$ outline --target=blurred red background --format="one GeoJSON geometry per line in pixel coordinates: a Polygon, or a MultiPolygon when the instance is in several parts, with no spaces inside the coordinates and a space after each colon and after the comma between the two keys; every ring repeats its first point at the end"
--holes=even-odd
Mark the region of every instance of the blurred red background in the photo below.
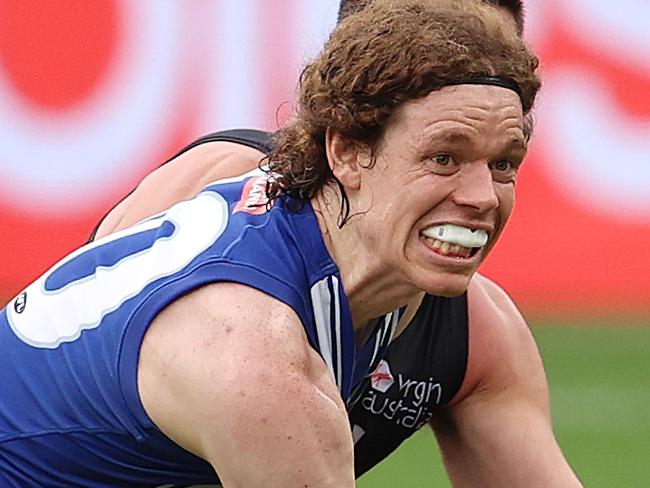
{"type": "MultiPolygon", "coordinates": [[[[291,112],[295,83],[301,64],[318,50],[336,17],[337,0],[236,1],[142,2],[99,0],[92,2],[41,2],[34,0],[0,0],[0,302],[6,301],[55,262],[84,241],[100,216],[152,169],[189,141],[207,132],[233,127],[277,128],[291,112]]],[[[502,240],[481,270],[511,292],[525,313],[553,315],[618,315],[621,321],[650,311],[650,31],[650,4],[640,0],[615,5],[597,0],[528,0],[527,33],[542,58],[543,92],[536,112],[537,126],[531,150],[518,182],[517,208],[502,240]]]]}

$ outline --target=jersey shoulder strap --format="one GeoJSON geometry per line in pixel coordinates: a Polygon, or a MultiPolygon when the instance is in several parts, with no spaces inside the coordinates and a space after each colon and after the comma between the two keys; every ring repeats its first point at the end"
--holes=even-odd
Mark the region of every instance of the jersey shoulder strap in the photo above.
{"type": "Polygon", "coordinates": [[[222,131],[215,132],[202,136],[186,146],[172,157],[166,161],[163,165],[174,159],[189,150],[201,144],[220,141],[238,143],[255,149],[266,154],[270,153],[273,148],[273,141],[274,133],[253,129],[231,129],[222,131]]]}

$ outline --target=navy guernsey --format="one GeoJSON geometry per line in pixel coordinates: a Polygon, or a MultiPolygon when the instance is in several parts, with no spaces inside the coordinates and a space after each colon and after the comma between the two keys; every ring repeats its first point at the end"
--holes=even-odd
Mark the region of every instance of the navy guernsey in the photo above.
{"type": "MultiPolygon", "coordinates": [[[[354,459],[356,477],[360,476],[383,460],[403,442],[438,413],[439,409],[449,403],[459,391],[467,368],[469,335],[467,294],[452,298],[434,296],[426,294],[420,307],[408,327],[380,354],[383,358],[365,379],[361,385],[348,400],[349,418],[355,443],[354,459]]],[[[274,134],[252,129],[235,129],[211,133],[192,142],[168,160],[168,162],[197,146],[213,142],[224,141],[248,146],[267,154],[273,150],[274,134]]],[[[356,369],[355,382],[362,374],[362,368],[356,369]]],[[[93,232],[93,238],[100,221],[93,232]]]]}
{"type": "Polygon", "coordinates": [[[174,444],[155,427],[142,407],[137,389],[137,363],[140,344],[151,322],[163,308],[192,289],[218,281],[236,282],[251,286],[291,306],[301,320],[312,347],[322,356],[345,401],[381,360],[400,314],[399,310],[382,318],[362,350],[357,351],[350,313],[338,269],[326,250],[312,206],[307,202],[297,209],[295,203],[281,199],[269,208],[263,203],[267,175],[257,175],[211,185],[194,199],[177,204],[165,212],[125,230],[90,243],[66,257],[15,298],[0,312],[0,486],[86,486],[178,486],[219,481],[210,465],[174,444]]]}

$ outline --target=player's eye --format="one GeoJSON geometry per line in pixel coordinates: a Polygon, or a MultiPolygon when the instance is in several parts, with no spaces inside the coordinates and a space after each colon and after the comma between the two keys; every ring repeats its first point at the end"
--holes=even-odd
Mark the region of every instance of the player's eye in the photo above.
{"type": "Polygon", "coordinates": [[[515,181],[516,176],[517,172],[517,167],[512,161],[508,160],[499,160],[494,162],[489,165],[492,171],[494,180],[498,182],[506,183],[510,183],[515,181]]]}
{"type": "Polygon", "coordinates": [[[432,157],[433,161],[437,164],[443,166],[447,166],[451,164],[452,160],[452,159],[451,155],[447,154],[439,154],[432,157]]]}
{"type": "Polygon", "coordinates": [[[514,168],[512,163],[510,161],[506,160],[500,160],[493,163],[493,169],[498,170],[496,171],[506,172],[514,168]]]}
{"type": "Polygon", "coordinates": [[[459,168],[459,166],[453,156],[449,154],[445,153],[441,153],[428,157],[429,162],[428,164],[430,167],[432,172],[437,175],[446,176],[454,174],[459,168]]]}

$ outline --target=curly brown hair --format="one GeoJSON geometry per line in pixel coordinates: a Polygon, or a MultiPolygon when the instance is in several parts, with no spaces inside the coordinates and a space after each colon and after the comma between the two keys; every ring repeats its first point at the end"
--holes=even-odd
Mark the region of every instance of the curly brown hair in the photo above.
{"type": "MultiPolygon", "coordinates": [[[[514,19],[517,26],[518,32],[521,36],[524,28],[524,13],[523,0],[482,0],[487,4],[503,8],[511,14],[514,19]]],[[[341,0],[339,5],[338,20],[339,23],[348,16],[360,11],[372,3],[375,0],[341,0]]]]}
{"type": "Polygon", "coordinates": [[[304,69],[300,77],[298,111],[291,123],[277,133],[275,147],[268,160],[270,170],[275,175],[267,189],[270,201],[286,194],[299,203],[312,199],[325,184],[336,182],[341,192],[341,211],[339,224],[343,225],[348,217],[349,207],[345,192],[332,173],[326,156],[325,141],[327,129],[334,130],[355,143],[368,147],[374,155],[390,117],[403,103],[423,97],[437,89],[469,79],[490,76],[510,80],[518,86],[524,114],[529,114],[541,84],[537,74],[538,60],[519,37],[512,35],[501,15],[493,8],[483,4],[478,0],[376,0],[373,4],[346,19],[334,30],[320,55],[304,69]]]}

